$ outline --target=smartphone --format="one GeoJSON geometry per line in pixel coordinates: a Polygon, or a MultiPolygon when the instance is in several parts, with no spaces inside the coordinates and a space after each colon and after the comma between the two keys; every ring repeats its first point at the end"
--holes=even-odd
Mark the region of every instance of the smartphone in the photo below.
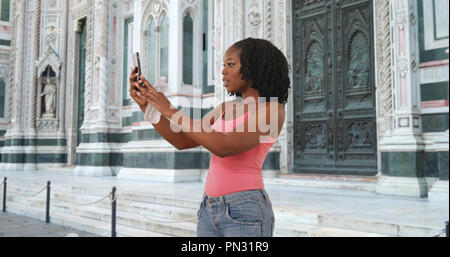
{"type": "MultiPolygon", "coordinates": [[[[142,71],[141,67],[140,62],[139,52],[135,52],[137,53],[133,54],[133,63],[135,67],[137,67],[136,73],[142,74],[141,71],[142,71]]],[[[144,84],[139,85],[142,87],[144,87],[144,84]]],[[[140,80],[138,79],[140,78],[136,78],[136,81],[140,80]]]]}

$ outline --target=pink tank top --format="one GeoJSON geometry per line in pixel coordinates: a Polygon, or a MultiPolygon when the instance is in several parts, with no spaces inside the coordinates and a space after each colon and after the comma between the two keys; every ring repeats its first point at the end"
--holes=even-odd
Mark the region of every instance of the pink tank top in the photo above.
{"type": "MultiPolygon", "coordinates": [[[[265,159],[270,149],[277,140],[268,136],[264,141],[249,151],[239,154],[222,158],[211,153],[210,167],[207,176],[205,187],[205,194],[211,197],[216,197],[225,195],[236,192],[255,189],[264,189],[264,186],[262,176],[262,167],[265,159]]],[[[213,131],[214,130],[225,134],[246,121],[249,114],[248,112],[235,120],[227,121],[222,120],[223,112],[221,117],[216,120],[212,126],[213,131]]]]}

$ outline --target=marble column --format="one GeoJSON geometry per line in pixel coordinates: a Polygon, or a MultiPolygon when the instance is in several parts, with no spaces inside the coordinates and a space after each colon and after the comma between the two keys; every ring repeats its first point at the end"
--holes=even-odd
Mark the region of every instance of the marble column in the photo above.
{"type": "MultiPolygon", "coordinates": [[[[108,116],[107,118],[110,90],[108,80],[108,29],[109,1],[103,0],[94,0],[92,3],[92,20],[87,19],[88,32],[89,34],[89,22],[92,22],[91,27],[93,27],[92,38],[92,52],[93,56],[92,71],[92,78],[91,95],[85,94],[86,100],[92,99],[90,112],[85,112],[85,117],[89,120],[88,125],[85,121],[82,131],[89,138],[91,134],[97,139],[91,142],[83,142],[76,148],[77,158],[77,166],[74,171],[74,175],[79,176],[111,176],[115,175],[114,168],[110,166],[111,160],[111,154],[114,150],[115,146],[110,142],[98,139],[103,137],[109,133],[108,116]]],[[[86,92],[89,92],[89,78],[86,81],[86,92]]],[[[85,69],[90,69],[88,62],[85,69]]],[[[89,60],[88,51],[86,60],[89,60]]],[[[89,107],[88,100],[86,106],[89,107]]],[[[90,47],[88,43],[86,47],[90,47]]]]}
{"type": "MultiPolygon", "coordinates": [[[[24,63],[23,62],[25,47],[24,49],[25,40],[17,40],[13,44],[14,48],[13,50],[15,59],[11,67],[13,74],[10,92],[11,92],[10,110],[9,113],[11,120],[5,137],[7,142],[3,149],[2,164],[0,165],[0,169],[7,170],[20,170],[24,167],[21,159],[22,155],[22,147],[18,146],[14,146],[16,142],[21,142],[23,139],[23,129],[24,125],[22,121],[23,83],[24,85],[23,67],[24,63]]],[[[12,2],[14,12],[12,21],[15,31],[14,39],[23,39],[25,34],[26,12],[26,0],[19,0],[12,2]]]]}
{"type": "MultiPolygon", "coordinates": [[[[418,70],[419,50],[417,12],[417,0],[399,0],[397,1],[389,1],[389,10],[391,17],[390,30],[391,38],[390,45],[392,50],[384,49],[386,46],[384,30],[388,29],[387,24],[375,22],[377,34],[377,87],[382,88],[382,93],[378,93],[378,127],[380,134],[378,143],[380,176],[376,191],[381,194],[400,195],[422,197],[426,197],[428,189],[424,176],[424,153],[425,146],[421,130],[420,101],[419,93],[420,83],[418,70]],[[390,75],[387,75],[384,61],[388,58],[392,59],[390,75]],[[387,89],[385,83],[389,78],[393,85],[387,89]],[[379,29],[384,24],[384,28],[379,29]],[[381,98],[383,102],[379,103],[381,98]]],[[[388,10],[386,4],[376,0],[375,5],[376,12],[375,19],[383,19],[383,12],[388,10]]],[[[390,17],[384,14],[386,20],[390,17]]]]}
{"type": "Polygon", "coordinates": [[[94,60],[93,66],[94,71],[93,75],[94,99],[94,109],[98,108],[97,122],[92,126],[97,127],[107,128],[107,122],[108,98],[109,95],[108,80],[108,19],[109,9],[108,11],[109,3],[105,0],[94,0],[94,14],[93,18],[94,26],[93,42],[94,60]]]}

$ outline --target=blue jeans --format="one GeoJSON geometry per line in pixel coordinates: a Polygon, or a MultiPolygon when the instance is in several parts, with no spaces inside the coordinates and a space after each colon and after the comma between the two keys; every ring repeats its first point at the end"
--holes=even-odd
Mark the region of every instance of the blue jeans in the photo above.
{"type": "Polygon", "coordinates": [[[272,237],[275,221],[271,202],[265,190],[249,190],[234,193],[218,197],[208,197],[205,193],[198,212],[197,237],[272,237]]]}

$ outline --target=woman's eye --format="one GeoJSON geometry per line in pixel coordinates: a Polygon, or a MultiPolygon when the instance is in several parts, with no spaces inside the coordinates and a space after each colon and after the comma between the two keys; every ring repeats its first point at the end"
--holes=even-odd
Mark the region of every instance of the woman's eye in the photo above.
{"type": "Polygon", "coordinates": [[[229,67],[232,67],[236,65],[232,63],[228,63],[226,64],[222,64],[222,67],[225,68],[226,68],[227,64],[229,67]]]}

